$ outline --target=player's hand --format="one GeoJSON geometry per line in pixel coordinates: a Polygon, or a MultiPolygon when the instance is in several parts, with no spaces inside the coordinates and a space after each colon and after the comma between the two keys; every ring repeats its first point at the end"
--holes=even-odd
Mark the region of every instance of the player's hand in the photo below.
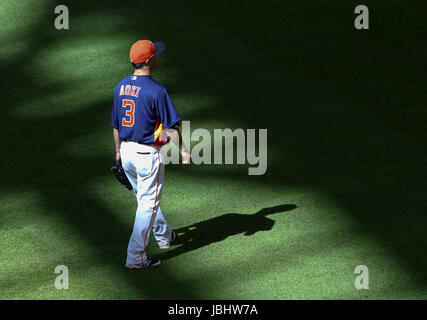
{"type": "Polygon", "coordinates": [[[120,160],[121,157],[120,152],[116,152],[116,159],[119,160],[120,160]]]}
{"type": "Polygon", "coordinates": [[[182,161],[183,164],[190,164],[191,162],[191,153],[186,150],[182,150],[184,151],[181,151],[182,161]]]}

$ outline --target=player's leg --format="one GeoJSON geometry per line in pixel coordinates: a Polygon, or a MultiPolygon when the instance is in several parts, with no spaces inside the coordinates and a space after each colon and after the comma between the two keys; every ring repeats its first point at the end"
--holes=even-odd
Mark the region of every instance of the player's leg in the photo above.
{"type": "Polygon", "coordinates": [[[134,164],[137,174],[137,194],[138,208],[136,214],[133,231],[128,246],[127,264],[137,264],[144,263],[146,259],[146,249],[149,242],[150,232],[152,228],[160,202],[164,173],[164,168],[160,167],[158,151],[148,153],[146,152],[135,152],[134,164]]]}
{"type": "Polygon", "coordinates": [[[161,207],[159,207],[155,218],[153,224],[153,233],[160,248],[165,248],[163,249],[169,248],[171,238],[172,234],[172,228],[168,223],[164,217],[160,208],[161,207]]]}
{"type": "Polygon", "coordinates": [[[135,151],[132,149],[132,145],[126,142],[122,142],[120,148],[120,152],[121,156],[122,166],[124,170],[126,175],[132,186],[135,194],[136,196],[137,190],[137,174],[136,169],[133,164],[133,159],[135,151]]]}
{"type": "MultiPolygon", "coordinates": [[[[122,142],[121,144],[120,151],[123,169],[131,184],[132,185],[135,196],[137,196],[137,179],[138,177],[136,169],[134,165],[134,161],[137,154],[135,148],[135,144],[130,142],[122,142]]],[[[134,236],[135,230],[135,223],[134,225],[134,231],[132,232],[131,239],[133,239],[129,242],[128,249],[128,253],[126,263],[129,264],[136,264],[141,263],[141,259],[140,254],[136,253],[130,256],[129,251],[130,242],[132,242],[134,247],[137,240],[134,236]]],[[[138,215],[138,208],[137,213],[138,215]]]]}
{"type": "MultiPolygon", "coordinates": [[[[155,237],[160,248],[168,248],[172,237],[172,227],[168,223],[164,217],[162,212],[160,206],[159,206],[153,225],[153,233],[155,237]]],[[[161,147],[160,152],[160,164],[163,168],[160,170],[164,170],[165,165],[164,160],[164,155],[165,149],[161,147]]]]}

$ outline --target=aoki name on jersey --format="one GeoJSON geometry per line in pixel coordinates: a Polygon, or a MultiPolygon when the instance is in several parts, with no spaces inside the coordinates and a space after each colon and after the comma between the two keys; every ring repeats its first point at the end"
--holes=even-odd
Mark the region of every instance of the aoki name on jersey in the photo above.
{"type": "Polygon", "coordinates": [[[138,97],[141,87],[132,85],[121,85],[120,92],[119,96],[126,95],[134,97],[138,97]]]}

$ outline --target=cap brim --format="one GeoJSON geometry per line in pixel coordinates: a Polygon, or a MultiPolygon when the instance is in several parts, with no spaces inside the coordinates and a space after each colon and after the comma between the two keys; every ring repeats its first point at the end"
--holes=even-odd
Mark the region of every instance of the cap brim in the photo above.
{"type": "Polygon", "coordinates": [[[165,46],[163,42],[155,42],[153,43],[156,49],[154,55],[156,56],[163,52],[165,48],[165,46]]]}

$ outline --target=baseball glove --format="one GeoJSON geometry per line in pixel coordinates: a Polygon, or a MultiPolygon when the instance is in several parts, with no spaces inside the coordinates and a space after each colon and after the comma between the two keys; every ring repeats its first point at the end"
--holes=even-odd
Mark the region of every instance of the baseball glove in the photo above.
{"type": "Polygon", "coordinates": [[[132,190],[132,187],[126,175],[122,166],[121,160],[122,159],[118,160],[115,158],[113,160],[113,165],[111,168],[111,170],[115,176],[118,181],[127,188],[127,189],[132,190]]]}

